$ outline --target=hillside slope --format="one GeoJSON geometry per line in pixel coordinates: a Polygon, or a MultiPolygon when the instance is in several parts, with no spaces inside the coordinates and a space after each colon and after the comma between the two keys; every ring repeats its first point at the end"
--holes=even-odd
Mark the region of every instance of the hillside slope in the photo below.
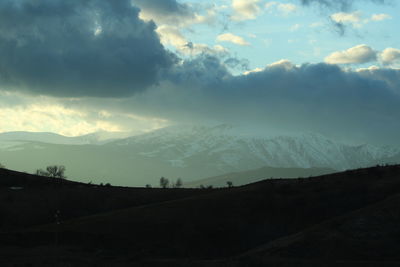
{"type": "Polygon", "coordinates": [[[117,187],[92,184],[87,184],[66,180],[44,177],[17,172],[5,169],[0,169],[0,231],[9,230],[14,230],[36,225],[53,223],[55,220],[54,216],[58,210],[60,219],[64,221],[69,219],[101,213],[131,207],[147,205],[183,198],[191,197],[209,192],[205,190],[177,189],[165,190],[161,189],[117,187]]]}
{"type": "MultiPolygon", "coordinates": [[[[60,254],[67,259],[71,249],[78,255],[85,255],[85,259],[93,263],[103,259],[109,262],[117,262],[132,263],[148,259],[153,261],[169,259],[190,259],[194,260],[217,259],[237,256],[279,239],[297,234],[328,221],[364,208],[374,218],[374,212],[387,206],[387,210],[399,209],[399,201],[385,202],[389,198],[400,194],[400,166],[390,166],[363,169],[328,175],[307,179],[283,179],[263,181],[245,186],[229,189],[208,190],[205,194],[142,206],[138,206],[86,217],[65,221],[60,224],[45,225],[27,229],[18,233],[3,233],[0,237],[0,246],[7,251],[16,246],[35,247],[39,244],[42,249],[51,249],[54,245],[54,236],[57,235],[60,248],[60,254]],[[378,210],[367,207],[382,202],[378,210]]],[[[309,250],[319,250],[332,256],[329,260],[335,259],[355,261],[365,261],[363,254],[354,253],[350,256],[342,253],[334,246],[320,246],[326,236],[323,231],[321,235],[314,235],[319,241],[314,240],[305,246],[309,250]]],[[[394,239],[381,238],[384,245],[374,244],[366,248],[375,250],[373,259],[381,261],[399,261],[400,247],[394,246],[389,254],[384,250],[394,239]]],[[[383,235],[397,233],[396,219],[386,224],[381,224],[380,229],[387,228],[383,235]]],[[[326,232],[333,234],[342,230],[339,224],[332,223],[326,232]]],[[[368,236],[373,228],[359,228],[359,234],[368,236]]],[[[308,253],[304,260],[325,259],[308,253]]],[[[266,257],[269,261],[280,255],[268,254],[266,257]]],[[[289,260],[291,255],[281,254],[289,260]]],[[[350,226],[347,231],[352,231],[350,226]]]]}
{"type": "Polygon", "coordinates": [[[264,246],[247,253],[241,257],[264,259],[275,258],[311,260],[323,260],[327,261],[342,260],[353,260],[376,261],[384,259],[396,260],[400,262],[400,249],[398,245],[400,234],[400,208],[400,195],[395,195],[380,202],[332,219],[295,234],[271,242],[264,246]]]}

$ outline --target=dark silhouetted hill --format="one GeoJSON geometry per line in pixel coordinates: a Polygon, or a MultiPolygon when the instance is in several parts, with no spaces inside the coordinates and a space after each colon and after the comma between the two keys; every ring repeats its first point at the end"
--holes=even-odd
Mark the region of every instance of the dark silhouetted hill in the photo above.
{"type": "MultiPolygon", "coordinates": [[[[20,190],[10,193],[16,201],[18,193],[26,204],[32,199],[47,198],[56,191],[64,205],[59,212],[76,209],[87,212],[82,216],[70,216],[71,219],[62,219],[60,224],[53,223],[25,225],[12,231],[4,229],[0,236],[0,261],[37,266],[50,266],[63,263],[78,266],[281,266],[400,266],[399,230],[400,190],[400,165],[362,169],[310,178],[266,180],[240,187],[209,190],[161,189],[144,189],[89,187],[83,193],[76,193],[84,187],[69,186],[61,187],[54,186],[47,189],[31,188],[32,192],[27,194],[20,190]],[[98,210],[87,205],[86,201],[93,203],[102,203],[108,209],[98,210]],[[100,202],[107,196],[110,202],[100,202]],[[38,255],[48,255],[43,258],[38,255]]],[[[39,215],[43,207],[32,203],[29,213],[39,215]]]]}

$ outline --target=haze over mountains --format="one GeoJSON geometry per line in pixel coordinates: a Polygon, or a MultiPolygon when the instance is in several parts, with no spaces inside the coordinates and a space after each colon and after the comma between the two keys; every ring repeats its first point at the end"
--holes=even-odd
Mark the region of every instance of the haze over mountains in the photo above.
{"type": "Polygon", "coordinates": [[[17,131],[11,132],[0,133],[0,142],[5,145],[9,142],[15,141],[16,142],[37,142],[53,144],[77,145],[92,144],[103,144],[117,139],[124,138],[134,135],[133,133],[129,132],[110,132],[102,131],[84,135],[75,137],[69,137],[54,133],[48,132],[32,132],[17,131]]]}
{"type": "MultiPolygon", "coordinates": [[[[76,137],[67,137],[51,133],[10,132],[0,134],[0,162],[10,168],[22,171],[32,172],[51,164],[61,164],[66,166],[68,176],[83,182],[107,182],[117,185],[140,186],[147,184],[157,185],[159,178],[163,176],[173,180],[181,177],[185,183],[196,184],[197,180],[209,177],[225,175],[234,172],[245,172],[262,168],[263,171],[253,178],[247,176],[246,181],[232,178],[237,185],[252,182],[258,179],[281,176],[286,177],[306,176],[323,174],[332,171],[363,167],[384,163],[395,163],[400,161],[400,149],[395,147],[380,147],[367,144],[359,145],[346,144],[332,140],[320,134],[307,133],[286,135],[250,134],[238,127],[223,124],[214,126],[172,126],[139,135],[128,136],[133,133],[109,133],[105,132],[76,137]],[[292,170],[297,167],[298,172],[292,170]]],[[[207,180],[209,185],[221,185],[220,182],[207,180]]]]}

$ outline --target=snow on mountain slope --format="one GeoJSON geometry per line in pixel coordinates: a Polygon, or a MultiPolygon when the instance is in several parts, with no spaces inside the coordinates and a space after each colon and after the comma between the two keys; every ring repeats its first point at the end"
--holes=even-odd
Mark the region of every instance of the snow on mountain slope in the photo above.
{"type": "Polygon", "coordinates": [[[202,164],[206,167],[212,166],[222,170],[247,170],[264,166],[279,167],[298,167],[302,168],[325,167],[341,170],[366,166],[375,164],[384,158],[392,157],[400,152],[398,148],[377,147],[370,145],[348,145],[333,141],[319,134],[304,134],[273,136],[252,135],[240,129],[227,125],[219,125],[214,127],[202,126],[173,126],[154,131],[149,133],[120,140],[110,143],[110,145],[123,146],[129,146],[134,151],[148,158],[159,158],[177,167],[189,167],[194,164],[202,164]]]}

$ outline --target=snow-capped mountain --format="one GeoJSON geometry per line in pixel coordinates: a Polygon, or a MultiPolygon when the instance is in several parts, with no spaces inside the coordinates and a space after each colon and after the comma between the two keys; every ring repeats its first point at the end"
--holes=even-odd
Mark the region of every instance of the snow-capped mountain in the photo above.
{"type": "MultiPolygon", "coordinates": [[[[400,148],[378,147],[370,145],[352,145],[340,143],[318,134],[305,134],[279,135],[253,131],[227,125],[215,126],[173,126],[118,140],[107,139],[102,141],[95,135],[71,138],[44,134],[34,134],[35,139],[22,136],[16,139],[14,134],[8,140],[6,135],[0,133],[0,162],[9,168],[22,171],[33,172],[37,169],[53,164],[61,164],[67,166],[67,175],[81,181],[108,182],[119,185],[142,186],[149,183],[157,186],[160,176],[172,179],[182,178],[185,183],[204,178],[218,176],[229,173],[253,170],[266,167],[287,169],[279,171],[280,175],[294,177],[298,174],[288,170],[292,168],[311,168],[302,172],[298,175],[315,175],[312,168],[340,170],[362,167],[383,163],[400,163],[400,148]]],[[[269,171],[265,175],[266,179],[275,173],[269,171]]],[[[256,177],[250,177],[247,183],[256,177]]]]}
{"type": "Polygon", "coordinates": [[[219,125],[214,127],[202,126],[173,126],[154,131],[149,133],[120,140],[110,143],[110,145],[129,146],[141,155],[150,158],[160,158],[177,167],[187,167],[196,162],[201,162],[206,166],[212,165],[222,170],[247,170],[264,166],[289,168],[294,167],[306,168],[317,167],[325,167],[340,170],[367,166],[378,163],[383,159],[392,157],[400,153],[400,148],[378,147],[366,144],[362,145],[349,145],[334,141],[319,134],[276,135],[260,134],[254,135],[229,125],[219,125]]]}

